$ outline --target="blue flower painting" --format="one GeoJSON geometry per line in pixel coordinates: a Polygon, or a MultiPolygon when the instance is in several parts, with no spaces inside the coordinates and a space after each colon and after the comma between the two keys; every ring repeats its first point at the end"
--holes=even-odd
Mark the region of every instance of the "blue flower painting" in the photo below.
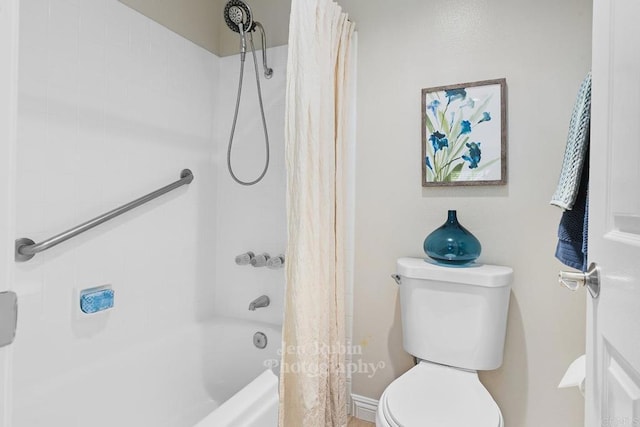
{"type": "Polygon", "coordinates": [[[503,170],[503,162],[505,145],[504,136],[503,108],[504,79],[473,83],[444,88],[423,89],[423,186],[459,183],[504,183],[503,170]]]}

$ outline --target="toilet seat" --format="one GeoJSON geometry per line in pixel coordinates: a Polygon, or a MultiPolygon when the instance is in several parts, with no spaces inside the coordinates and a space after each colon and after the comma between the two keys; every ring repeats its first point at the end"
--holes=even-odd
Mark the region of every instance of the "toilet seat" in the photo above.
{"type": "Polygon", "coordinates": [[[422,361],[388,386],[380,401],[378,411],[378,427],[470,427],[503,427],[503,421],[499,408],[489,393],[480,382],[476,372],[463,370],[422,361]]]}

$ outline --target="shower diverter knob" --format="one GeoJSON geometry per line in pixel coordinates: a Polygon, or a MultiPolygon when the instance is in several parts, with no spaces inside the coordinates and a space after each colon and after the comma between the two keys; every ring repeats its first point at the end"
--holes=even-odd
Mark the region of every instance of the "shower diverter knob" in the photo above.
{"type": "Polygon", "coordinates": [[[264,267],[270,259],[270,255],[268,253],[264,253],[254,257],[250,262],[253,267],[264,267]]]}
{"type": "Polygon", "coordinates": [[[271,269],[278,269],[283,268],[285,261],[285,256],[282,254],[268,260],[266,266],[271,269]]]}
{"type": "Polygon", "coordinates": [[[253,252],[249,251],[248,252],[238,255],[235,258],[235,263],[238,265],[249,265],[254,258],[255,256],[253,252]]]}

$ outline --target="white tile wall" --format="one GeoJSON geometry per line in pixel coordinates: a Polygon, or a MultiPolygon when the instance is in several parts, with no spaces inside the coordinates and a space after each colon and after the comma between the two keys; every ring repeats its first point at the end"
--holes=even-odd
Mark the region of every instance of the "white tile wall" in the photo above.
{"type": "MultiPolygon", "coordinates": [[[[178,179],[181,170],[188,167],[196,174],[193,183],[16,266],[14,287],[20,298],[19,330],[14,349],[14,427],[89,425],[82,417],[91,417],[95,408],[137,401],[139,407],[93,420],[90,425],[168,425],[176,401],[204,399],[203,386],[197,381],[162,384],[149,395],[149,386],[136,382],[133,378],[146,378],[170,362],[172,355],[153,354],[155,370],[143,369],[136,373],[105,368],[109,361],[172,336],[177,331],[214,314],[213,293],[216,223],[215,123],[219,59],[114,0],[21,0],[16,203],[16,237],[44,239],[178,179]],[[78,314],[78,291],[108,283],[115,289],[115,310],[90,317],[78,314]],[[152,417],[134,422],[137,413],[152,417]],[[96,400],[110,394],[109,402],[96,400]],[[128,414],[135,418],[121,419],[128,414]]],[[[199,377],[195,362],[190,375],[199,377]]]]}

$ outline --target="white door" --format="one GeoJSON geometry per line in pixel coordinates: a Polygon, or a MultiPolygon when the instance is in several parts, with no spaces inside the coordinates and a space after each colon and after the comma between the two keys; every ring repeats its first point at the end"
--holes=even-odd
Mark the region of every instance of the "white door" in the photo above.
{"type": "MultiPolygon", "coordinates": [[[[17,102],[17,61],[18,39],[18,0],[0,0],[0,324],[0,342],[7,343],[7,333],[13,329],[13,323],[7,315],[11,304],[7,304],[8,290],[12,289],[13,247],[12,242],[15,238],[13,228],[13,167],[15,163],[13,156],[15,145],[15,133],[17,102]]],[[[0,348],[0,427],[10,427],[11,382],[10,373],[11,345],[0,348]]]]}
{"type": "Polygon", "coordinates": [[[590,198],[589,259],[599,264],[601,289],[599,298],[589,298],[587,320],[586,427],[640,427],[640,0],[594,0],[592,112],[590,198]]]}

